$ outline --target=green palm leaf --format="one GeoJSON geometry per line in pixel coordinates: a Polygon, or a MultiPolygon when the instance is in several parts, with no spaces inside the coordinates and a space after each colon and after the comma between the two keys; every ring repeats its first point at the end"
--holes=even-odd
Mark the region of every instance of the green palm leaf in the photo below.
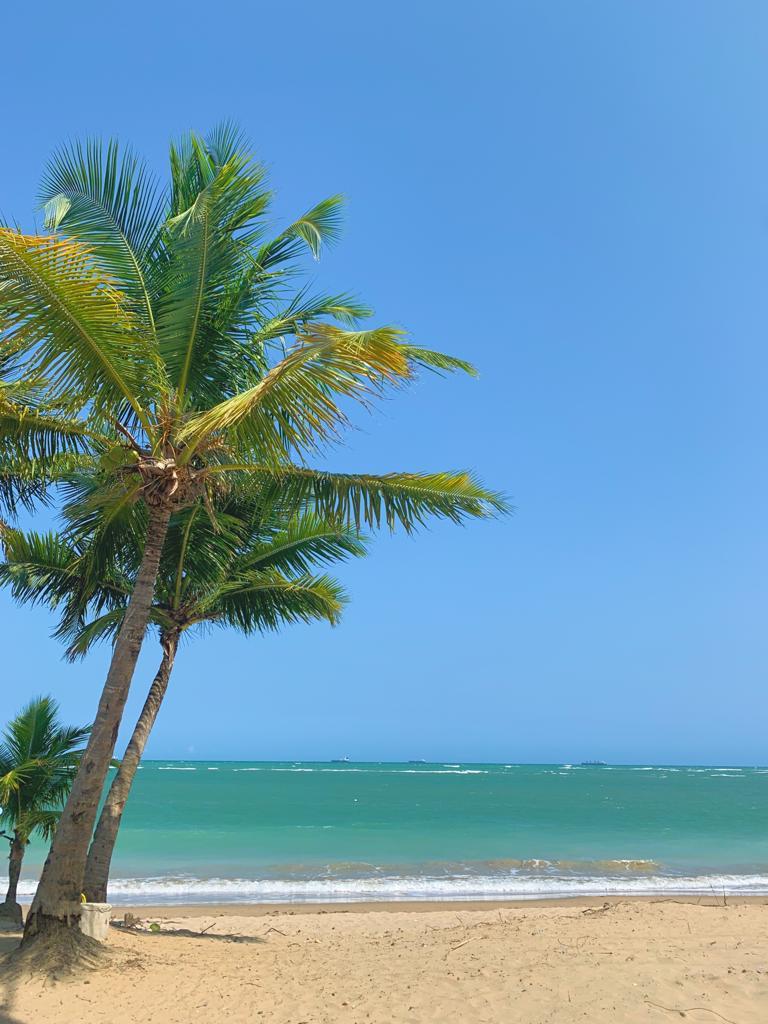
{"type": "Polygon", "coordinates": [[[46,838],[51,838],[53,825],[71,784],[82,751],[81,746],[89,734],[90,727],[65,727],[58,721],[58,705],[50,696],[31,700],[8,725],[0,743],[0,826],[16,832],[23,843],[27,842],[35,830],[40,830],[46,838]]]}
{"type": "Polygon", "coordinates": [[[94,401],[95,408],[129,409],[148,429],[149,423],[140,400],[158,367],[151,348],[136,327],[122,294],[112,285],[81,243],[67,239],[26,235],[0,227],[0,277],[3,307],[7,324],[6,333],[13,343],[23,342],[29,354],[29,371],[44,376],[59,394],[77,393],[94,401]]]}
{"type": "Polygon", "coordinates": [[[277,630],[283,624],[325,619],[333,625],[337,622],[347,599],[343,588],[328,576],[303,576],[291,579],[274,570],[244,572],[239,578],[224,585],[201,606],[201,621],[212,620],[222,622],[247,634],[257,631],[265,632],[277,630]]]}
{"type": "Polygon", "coordinates": [[[319,258],[322,244],[331,244],[339,238],[341,232],[342,214],[344,199],[343,195],[335,195],[320,202],[295,221],[278,236],[261,247],[256,253],[255,262],[261,272],[270,271],[296,258],[306,246],[315,258],[319,258]]]}
{"type": "Polygon", "coordinates": [[[455,357],[431,350],[411,345],[405,345],[404,349],[408,359],[417,365],[422,366],[440,373],[459,371],[474,376],[478,375],[476,368],[470,362],[455,357]]]}
{"type": "Polygon", "coordinates": [[[4,396],[0,387],[0,450],[13,453],[20,458],[41,460],[40,470],[45,469],[45,461],[65,453],[84,452],[95,435],[81,420],[27,408],[3,400],[4,396]]]}
{"type": "MultiPolygon", "coordinates": [[[[125,608],[121,606],[104,613],[84,624],[74,624],[67,630],[58,629],[58,636],[69,640],[65,653],[67,660],[73,661],[86,655],[95,644],[107,641],[114,643],[124,618],[125,608]]],[[[161,628],[169,628],[173,624],[166,612],[153,606],[150,616],[150,623],[161,628]]]]}
{"type": "Polygon", "coordinates": [[[259,321],[251,338],[251,343],[262,344],[274,339],[298,335],[311,324],[319,321],[325,317],[330,317],[350,327],[354,327],[358,320],[372,316],[372,310],[349,295],[312,296],[302,289],[286,306],[277,310],[268,318],[259,321]]]}
{"type": "Polygon", "coordinates": [[[188,445],[187,458],[218,434],[224,433],[229,442],[261,454],[267,460],[286,460],[293,451],[304,452],[317,450],[319,442],[336,434],[347,418],[337,402],[340,397],[366,403],[387,384],[395,385],[411,376],[410,364],[399,343],[400,331],[387,327],[366,331],[349,331],[327,324],[313,324],[302,333],[299,344],[255,386],[190,419],[179,433],[179,440],[188,445]]]}
{"type": "Polygon", "coordinates": [[[210,472],[241,473],[260,484],[264,502],[276,504],[285,511],[312,507],[321,516],[360,528],[386,525],[393,530],[398,523],[408,532],[425,525],[430,518],[447,519],[459,524],[470,518],[487,518],[508,512],[510,507],[502,495],[484,488],[472,474],[467,472],[422,474],[394,473],[381,475],[332,473],[295,466],[272,467],[243,463],[212,466],[210,472]]]}
{"type": "Polygon", "coordinates": [[[166,201],[148,172],[145,164],[129,151],[121,152],[118,142],[111,140],[105,146],[100,140],[91,140],[84,144],[76,142],[57,151],[47,166],[40,193],[46,215],[46,227],[52,231],[59,231],[86,244],[97,256],[99,264],[124,293],[134,299],[134,308],[150,332],[154,334],[154,316],[147,278],[147,271],[157,247],[166,201]]]}
{"type": "Polygon", "coordinates": [[[285,232],[286,236],[300,238],[306,243],[315,258],[319,258],[322,245],[334,242],[340,237],[342,222],[342,209],[345,198],[341,195],[337,194],[318,203],[292,224],[285,232]]]}
{"type": "Polygon", "coordinates": [[[174,214],[168,224],[166,243],[168,258],[157,284],[159,290],[157,328],[160,350],[177,393],[175,398],[179,408],[184,408],[188,386],[197,389],[204,384],[207,372],[214,371],[217,346],[222,340],[218,304],[233,280],[239,277],[244,265],[246,244],[242,235],[264,211],[270,194],[263,186],[263,170],[243,151],[232,152],[223,164],[216,162],[221,153],[214,154],[198,136],[190,135],[172,150],[173,191],[172,208],[174,214]]]}
{"type": "Polygon", "coordinates": [[[3,539],[6,560],[0,564],[0,584],[9,586],[14,599],[21,603],[44,603],[54,607],[69,597],[77,575],[79,559],[78,553],[57,534],[26,533],[16,530],[8,530],[3,539]]]}
{"type": "Polygon", "coordinates": [[[237,562],[239,569],[275,569],[281,572],[308,574],[313,566],[338,562],[350,556],[361,557],[366,553],[365,542],[355,530],[332,523],[313,513],[308,513],[291,519],[284,528],[278,530],[265,540],[255,540],[237,562]]]}

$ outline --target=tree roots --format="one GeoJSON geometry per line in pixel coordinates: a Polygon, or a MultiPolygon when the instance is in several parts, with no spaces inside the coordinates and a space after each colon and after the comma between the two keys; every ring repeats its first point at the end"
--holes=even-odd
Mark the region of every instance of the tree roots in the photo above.
{"type": "Polygon", "coordinates": [[[34,934],[27,936],[19,947],[8,955],[2,965],[5,973],[43,975],[57,979],[97,968],[109,957],[109,951],[105,945],[83,934],[80,930],[54,918],[46,918],[44,928],[34,934]]]}

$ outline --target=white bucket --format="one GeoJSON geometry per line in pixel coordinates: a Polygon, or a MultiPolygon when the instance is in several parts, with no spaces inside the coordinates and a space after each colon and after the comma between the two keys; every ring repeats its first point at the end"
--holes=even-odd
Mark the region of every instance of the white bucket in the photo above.
{"type": "Polygon", "coordinates": [[[112,906],[107,903],[86,903],[81,904],[80,929],[82,933],[101,942],[106,942],[108,937],[112,906]]]}

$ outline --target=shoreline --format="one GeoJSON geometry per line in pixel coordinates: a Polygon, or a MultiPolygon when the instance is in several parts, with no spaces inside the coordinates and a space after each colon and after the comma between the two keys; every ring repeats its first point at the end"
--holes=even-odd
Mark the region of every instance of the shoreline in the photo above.
{"type": "Polygon", "coordinates": [[[640,895],[595,897],[587,896],[492,900],[427,900],[271,903],[151,904],[113,905],[113,918],[125,913],[133,913],[140,917],[149,913],[162,917],[197,917],[201,916],[254,917],[299,914],[355,914],[386,913],[495,912],[499,910],[552,909],[568,908],[589,909],[620,905],[625,903],[660,904],[668,903],[707,907],[735,907],[757,905],[768,905],[768,895],[725,896],[725,904],[722,896],[671,895],[663,897],[650,895],[640,895]]]}
{"type": "MultiPolygon", "coordinates": [[[[768,897],[768,873],[763,864],[752,873],[663,874],[650,870],[628,870],[623,873],[585,875],[527,871],[490,874],[457,874],[388,875],[373,873],[351,877],[329,875],[306,877],[268,875],[260,878],[175,876],[115,877],[110,880],[110,901],[116,906],[227,906],[272,905],[277,907],[342,905],[459,904],[556,904],[559,900],[654,899],[675,898],[693,901],[768,897]]],[[[31,903],[37,882],[27,877],[19,885],[19,903],[31,903]]]]}
{"type": "MultiPolygon", "coordinates": [[[[300,914],[319,914],[422,913],[513,910],[556,908],[592,909],[629,904],[672,904],[706,907],[736,907],[768,905],[768,894],[731,895],[671,893],[665,896],[645,894],[594,896],[569,896],[476,900],[403,900],[371,901],[285,902],[137,903],[112,903],[112,920],[118,920],[126,914],[169,918],[190,917],[255,917],[300,914]]],[[[31,903],[22,900],[25,914],[31,903]]]]}

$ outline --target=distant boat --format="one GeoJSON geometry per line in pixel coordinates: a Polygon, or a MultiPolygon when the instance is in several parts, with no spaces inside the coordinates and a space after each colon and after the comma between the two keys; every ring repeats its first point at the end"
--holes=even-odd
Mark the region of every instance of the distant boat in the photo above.
{"type": "Polygon", "coordinates": [[[607,762],[600,760],[590,760],[581,762],[581,766],[607,766],[607,762]]]}
{"type": "Polygon", "coordinates": [[[412,764],[425,764],[428,762],[424,759],[412,759],[407,762],[407,763],[412,764]]]}
{"type": "Polygon", "coordinates": [[[335,759],[332,759],[331,763],[349,763],[351,759],[347,756],[344,757],[335,759]]]}

